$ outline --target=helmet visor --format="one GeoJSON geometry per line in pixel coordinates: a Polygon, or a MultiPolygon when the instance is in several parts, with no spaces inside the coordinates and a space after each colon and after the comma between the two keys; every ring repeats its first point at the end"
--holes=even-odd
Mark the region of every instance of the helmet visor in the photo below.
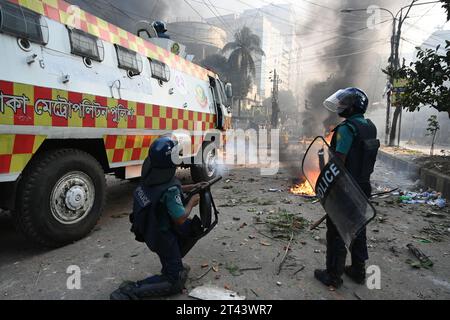
{"type": "Polygon", "coordinates": [[[340,90],[338,91],[325,100],[323,104],[325,108],[332,112],[336,113],[340,111],[344,108],[345,110],[345,106],[341,105],[340,101],[341,101],[344,90],[340,90]]]}

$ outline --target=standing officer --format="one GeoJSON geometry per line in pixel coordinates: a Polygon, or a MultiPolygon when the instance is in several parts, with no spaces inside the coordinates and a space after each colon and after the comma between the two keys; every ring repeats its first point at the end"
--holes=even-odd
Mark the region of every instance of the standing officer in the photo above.
{"type": "Polygon", "coordinates": [[[134,199],[133,212],[130,218],[132,225],[131,231],[136,235],[136,241],[145,242],[149,249],[157,254],[162,266],[161,275],[152,276],[146,279],[136,282],[126,282],[117,290],[112,293],[110,299],[115,300],[126,300],[165,296],[180,293],[187,279],[189,268],[182,263],[182,259],[194,245],[196,233],[201,231],[201,223],[199,218],[188,219],[192,209],[199,204],[199,195],[193,196],[184,207],[183,202],[183,193],[197,186],[195,185],[181,187],[180,181],[175,177],[176,167],[172,160],[172,153],[176,144],[170,137],[163,137],[154,141],[150,147],[149,154],[143,165],[141,183],[134,193],[134,199]]]}
{"type": "MultiPolygon", "coordinates": [[[[357,88],[349,88],[338,91],[324,102],[324,106],[329,110],[337,113],[341,117],[347,119],[334,129],[334,133],[331,144],[331,149],[339,160],[340,159],[367,197],[371,195],[370,177],[373,172],[379,145],[376,126],[369,119],[365,119],[364,115],[368,107],[369,99],[363,91],[357,88]],[[368,141],[375,142],[375,146],[366,147],[368,141]]],[[[365,228],[359,233],[351,248],[351,256],[352,262],[351,266],[345,266],[347,250],[343,241],[331,219],[327,216],[327,241],[326,270],[315,270],[315,277],[325,285],[337,288],[343,284],[342,276],[344,272],[354,281],[359,284],[364,284],[366,275],[365,262],[368,258],[366,232],[365,228]]]]}

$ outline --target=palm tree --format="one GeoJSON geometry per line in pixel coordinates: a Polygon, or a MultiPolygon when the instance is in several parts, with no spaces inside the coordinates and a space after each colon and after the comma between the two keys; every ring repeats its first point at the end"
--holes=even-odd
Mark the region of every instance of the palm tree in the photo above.
{"type": "Polygon", "coordinates": [[[265,55],[264,51],[261,48],[261,39],[247,27],[244,27],[234,34],[234,41],[226,44],[222,51],[224,54],[231,52],[228,58],[228,63],[230,70],[230,80],[235,89],[234,91],[239,100],[238,114],[240,117],[241,99],[246,97],[250,89],[252,81],[256,74],[256,67],[253,55],[265,55]]]}

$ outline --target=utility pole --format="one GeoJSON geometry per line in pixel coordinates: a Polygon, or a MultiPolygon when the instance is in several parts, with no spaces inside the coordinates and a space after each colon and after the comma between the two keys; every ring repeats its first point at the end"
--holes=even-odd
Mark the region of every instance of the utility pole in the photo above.
{"type": "Polygon", "coordinates": [[[278,126],[278,122],[280,110],[279,105],[279,85],[281,81],[275,68],[273,71],[273,78],[271,78],[272,84],[273,82],[272,97],[272,106],[271,127],[275,130],[278,126]]]}
{"type": "MultiPolygon", "coordinates": [[[[387,96],[386,134],[385,144],[390,146],[394,145],[397,128],[397,121],[402,112],[402,107],[397,107],[394,114],[391,128],[390,118],[392,97],[392,89],[395,78],[394,75],[396,71],[400,68],[399,53],[399,49],[401,37],[401,32],[403,24],[407,18],[413,6],[420,6],[438,3],[441,1],[433,1],[417,3],[418,0],[412,0],[411,4],[400,9],[395,16],[392,11],[385,8],[380,8],[378,9],[387,12],[392,16],[393,22],[393,31],[391,41],[391,54],[389,59],[390,69],[390,73],[387,96]],[[404,17],[403,15],[403,9],[409,9],[404,17]],[[399,14],[401,18],[398,18],[399,14]],[[398,28],[397,25],[397,20],[398,22],[398,28]]],[[[368,11],[366,9],[344,9],[340,12],[345,13],[368,11]]]]}
{"type": "MultiPolygon", "coordinates": [[[[400,17],[398,22],[398,26],[395,37],[394,50],[394,59],[393,64],[394,68],[393,68],[392,72],[396,72],[400,69],[400,65],[399,50],[401,37],[402,29],[403,24],[407,18],[412,8],[418,0],[413,0],[408,8],[407,13],[403,17],[403,7],[400,11],[400,17]]],[[[390,132],[389,142],[389,146],[393,146],[395,143],[395,139],[397,132],[397,126],[398,120],[402,113],[402,106],[397,106],[394,113],[392,122],[392,126],[390,132]]],[[[398,136],[398,144],[400,144],[400,137],[401,133],[399,129],[398,136]]],[[[389,94],[390,95],[392,94],[392,90],[389,94]]]]}

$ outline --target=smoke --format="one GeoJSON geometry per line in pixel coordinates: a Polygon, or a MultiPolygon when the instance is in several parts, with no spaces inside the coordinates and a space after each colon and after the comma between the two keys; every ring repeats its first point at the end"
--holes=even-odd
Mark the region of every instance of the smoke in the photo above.
{"type": "Polygon", "coordinates": [[[130,32],[135,33],[136,26],[136,22],[143,20],[153,21],[158,20],[167,20],[173,13],[172,8],[178,8],[181,0],[171,0],[169,6],[167,1],[155,0],[129,0],[125,1],[121,0],[68,0],[69,3],[79,6],[82,9],[111,23],[116,25],[130,32]]]}
{"type": "MultiPolygon", "coordinates": [[[[374,20],[374,24],[370,29],[367,22],[372,18],[367,12],[349,13],[340,13],[340,10],[348,8],[367,8],[374,5],[381,7],[389,6],[389,2],[385,0],[342,0],[337,3],[333,1],[334,14],[331,10],[325,14],[329,15],[320,21],[333,21],[336,28],[326,35],[320,35],[324,39],[323,45],[313,46],[314,49],[323,48],[315,53],[317,58],[308,65],[310,69],[323,70],[323,79],[310,81],[306,89],[306,109],[303,120],[305,125],[304,132],[307,136],[324,135],[340,121],[337,115],[329,113],[322,105],[323,101],[337,90],[348,87],[359,87],[367,93],[372,102],[380,100],[385,83],[381,71],[387,63],[384,56],[377,53],[389,47],[389,29],[385,29],[391,25],[384,14],[380,20],[374,20]]],[[[318,29],[317,19],[310,22],[310,29],[318,29]]]]}

